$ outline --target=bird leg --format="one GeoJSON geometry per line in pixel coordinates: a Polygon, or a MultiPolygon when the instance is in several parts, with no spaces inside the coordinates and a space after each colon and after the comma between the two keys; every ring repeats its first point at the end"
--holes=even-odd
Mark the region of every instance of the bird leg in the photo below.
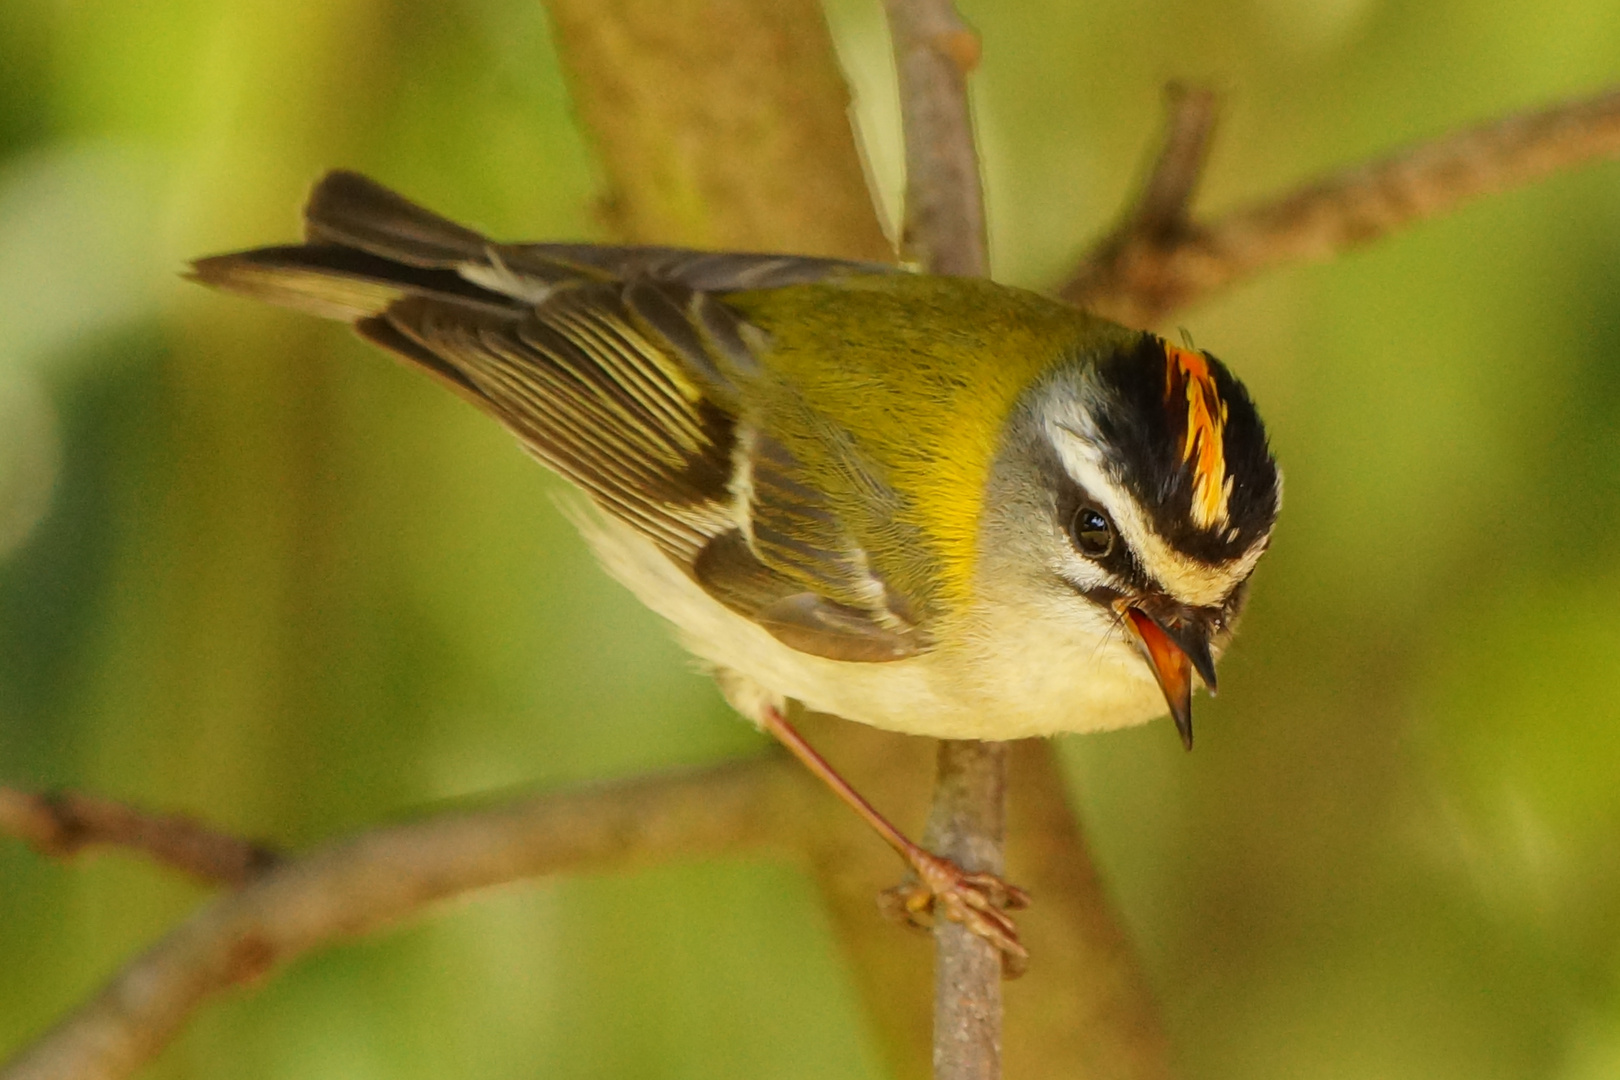
{"type": "Polygon", "coordinates": [[[919,927],[930,927],[936,909],[994,945],[1002,954],[1004,972],[1010,977],[1022,972],[1029,954],[1019,940],[1016,924],[1005,912],[1029,906],[1029,895],[993,874],[967,871],[949,859],[931,853],[905,836],[834,770],[772,704],[759,708],[760,724],[879,834],[906,862],[916,877],[880,895],[880,907],[893,917],[919,927]]]}

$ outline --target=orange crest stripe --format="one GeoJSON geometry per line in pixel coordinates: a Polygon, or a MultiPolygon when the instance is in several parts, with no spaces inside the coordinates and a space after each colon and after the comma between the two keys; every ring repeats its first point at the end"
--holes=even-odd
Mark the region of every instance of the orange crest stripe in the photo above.
{"type": "Polygon", "coordinates": [[[1231,485],[1226,476],[1223,442],[1223,433],[1227,418],[1227,406],[1221,399],[1205,355],[1165,343],[1167,366],[1167,399],[1178,384],[1184,385],[1187,410],[1186,432],[1181,459],[1192,464],[1194,482],[1191,512],[1194,522],[1201,529],[1221,528],[1227,524],[1231,485]]]}

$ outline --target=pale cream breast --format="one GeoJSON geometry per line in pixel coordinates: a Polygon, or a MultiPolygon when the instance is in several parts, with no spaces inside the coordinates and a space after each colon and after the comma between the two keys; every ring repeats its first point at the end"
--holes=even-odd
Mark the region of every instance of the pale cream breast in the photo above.
{"type": "Polygon", "coordinates": [[[1139,723],[1165,713],[1165,702],[1144,662],[1118,632],[1100,637],[1040,613],[1005,610],[975,618],[973,631],[953,636],[953,646],[888,663],[855,663],[814,656],[794,650],[712,598],[639,533],[605,516],[584,509],[571,515],[607,570],[655,612],[675,626],[684,645],[702,661],[724,672],[720,683],[731,703],[756,722],[760,706],[792,698],[813,709],[892,731],[937,737],[999,740],[1112,728],[1139,723]]]}

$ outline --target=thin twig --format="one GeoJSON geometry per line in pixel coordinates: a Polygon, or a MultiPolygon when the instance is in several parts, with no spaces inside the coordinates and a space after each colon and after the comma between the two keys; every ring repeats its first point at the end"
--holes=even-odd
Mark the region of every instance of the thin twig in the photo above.
{"type": "Polygon", "coordinates": [[[1512,116],[1426,142],[1325,177],[1283,195],[1265,199],[1204,224],[1189,223],[1162,233],[1111,237],[1083,262],[1059,292],[1068,300],[1135,326],[1148,326],[1218,290],[1276,266],[1325,260],[1414,223],[1446,213],[1473,199],[1526,184],[1590,161],[1620,156],[1620,88],[1594,96],[1512,116]]]}
{"type": "Polygon", "coordinates": [[[0,1080],[117,1080],[129,1076],[173,1039],[203,1002],[234,985],[253,981],[308,951],[383,928],[440,900],[525,877],[608,866],[618,869],[668,858],[775,845],[791,851],[802,845],[793,835],[804,781],[786,762],[775,757],[610,783],[371,831],[324,846],[303,858],[287,859],[242,889],[219,897],[123,969],[102,991],[0,1070],[0,1080]]]}
{"type": "Polygon", "coordinates": [[[979,41],[948,0],[885,0],[899,81],[907,176],[902,253],[931,273],[963,276],[988,275],[982,190],[965,80],[979,60],[979,41]]]}
{"type": "Polygon", "coordinates": [[[216,831],[186,816],[153,814],[113,800],[69,792],[41,794],[0,786],[0,835],[12,835],[47,857],[69,858],[90,847],[110,847],[135,851],[208,884],[240,886],[264,872],[277,862],[280,856],[270,847],[216,831]]]}
{"type": "MultiPolygon", "coordinates": [[[[935,925],[936,952],[933,1063],[935,1080],[997,1080],[1001,1074],[1002,996],[1002,958],[998,951],[963,926],[940,918],[935,925]]],[[[948,740],[939,743],[936,788],[924,845],[969,870],[1001,874],[1004,870],[1006,744],[948,740]]]]}
{"type": "MultiPolygon", "coordinates": [[[[989,271],[982,191],[966,79],[979,60],[979,42],[948,0],[886,0],[896,62],[907,168],[906,207],[901,250],[930,273],[986,277],[989,271]]],[[[934,1076],[954,1080],[997,1080],[1001,1074],[1002,958],[992,944],[944,918],[935,922],[934,1076]]],[[[1005,748],[967,741],[940,743],[935,793],[925,845],[968,869],[1001,873],[1003,863],[1005,748]]]]}
{"type": "Polygon", "coordinates": [[[1217,96],[1208,88],[1171,84],[1166,91],[1167,113],[1164,140],[1141,195],[1120,234],[1144,237],[1171,238],[1185,224],[1205,166],[1214,133],[1218,112],[1217,96]]]}

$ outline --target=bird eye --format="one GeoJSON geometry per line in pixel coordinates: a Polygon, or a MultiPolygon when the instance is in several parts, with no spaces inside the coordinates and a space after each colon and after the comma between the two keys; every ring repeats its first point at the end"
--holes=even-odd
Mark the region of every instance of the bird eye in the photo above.
{"type": "Polygon", "coordinates": [[[1070,534],[1073,544],[1081,554],[1094,559],[1105,557],[1113,550],[1116,536],[1114,528],[1106,516],[1094,506],[1081,506],[1075,513],[1070,525],[1070,534]]]}

